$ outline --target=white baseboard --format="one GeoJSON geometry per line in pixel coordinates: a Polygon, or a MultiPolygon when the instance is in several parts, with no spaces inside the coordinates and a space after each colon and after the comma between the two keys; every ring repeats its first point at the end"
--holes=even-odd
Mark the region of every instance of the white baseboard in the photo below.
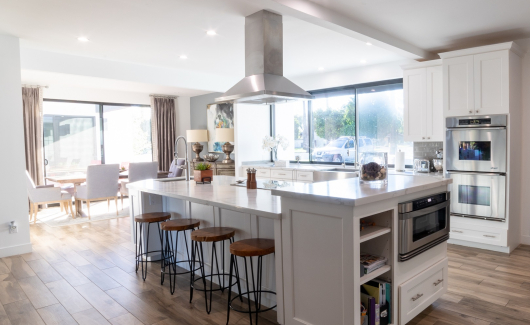
{"type": "Polygon", "coordinates": [[[18,245],[17,246],[13,246],[2,248],[0,248],[0,258],[5,257],[24,254],[32,252],[32,246],[31,242],[26,244],[18,245]]]}
{"type": "Polygon", "coordinates": [[[521,235],[520,240],[521,240],[521,244],[530,245],[530,236],[525,235],[521,235]]]}
{"type": "Polygon", "coordinates": [[[455,239],[449,239],[448,242],[449,244],[453,244],[457,245],[470,247],[488,250],[505,253],[509,254],[510,252],[510,247],[498,246],[474,242],[455,239]]]}

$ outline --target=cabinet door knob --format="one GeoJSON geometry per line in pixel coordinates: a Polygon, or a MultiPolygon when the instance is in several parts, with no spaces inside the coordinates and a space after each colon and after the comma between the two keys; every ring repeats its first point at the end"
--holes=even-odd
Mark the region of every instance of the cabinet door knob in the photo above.
{"type": "Polygon", "coordinates": [[[423,296],[423,294],[417,294],[416,296],[411,298],[413,300],[411,301],[416,301],[417,300],[423,296]]]}
{"type": "Polygon", "coordinates": [[[469,113],[472,113],[474,111],[470,110],[469,113]]]}
{"type": "Polygon", "coordinates": [[[422,137],[422,139],[425,139],[425,137],[422,137]]]}
{"type": "Polygon", "coordinates": [[[430,139],[430,137],[427,137],[427,139],[430,139]]]}
{"type": "Polygon", "coordinates": [[[479,113],[479,110],[476,110],[476,113],[479,113]]]}

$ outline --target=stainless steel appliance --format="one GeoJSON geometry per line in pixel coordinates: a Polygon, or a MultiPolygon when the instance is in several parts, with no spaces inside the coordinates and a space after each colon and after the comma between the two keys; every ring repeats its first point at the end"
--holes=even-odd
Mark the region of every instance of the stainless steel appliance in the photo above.
{"type": "Polygon", "coordinates": [[[449,239],[450,221],[450,192],[443,192],[437,194],[398,204],[399,220],[399,261],[406,261],[449,239]]]}
{"type": "Polygon", "coordinates": [[[505,221],[506,199],[507,137],[507,116],[503,115],[446,118],[446,174],[453,179],[452,189],[454,198],[451,207],[451,215],[500,221],[505,221]]]}
{"type": "Polygon", "coordinates": [[[414,165],[413,167],[415,172],[429,173],[430,171],[430,161],[426,159],[414,159],[414,165]]]}

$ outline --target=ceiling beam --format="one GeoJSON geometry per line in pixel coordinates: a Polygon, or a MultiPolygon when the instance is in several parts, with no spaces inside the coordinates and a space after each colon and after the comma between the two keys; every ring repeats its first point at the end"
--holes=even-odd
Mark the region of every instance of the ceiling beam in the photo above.
{"type": "Polygon", "coordinates": [[[261,0],[268,9],[276,11],[281,14],[288,15],[320,26],[343,34],[361,41],[369,42],[374,45],[391,51],[406,58],[415,59],[421,59],[425,60],[439,58],[436,54],[430,52],[415,46],[397,38],[351,18],[341,13],[336,12],[330,9],[310,1],[304,0],[261,0]]]}

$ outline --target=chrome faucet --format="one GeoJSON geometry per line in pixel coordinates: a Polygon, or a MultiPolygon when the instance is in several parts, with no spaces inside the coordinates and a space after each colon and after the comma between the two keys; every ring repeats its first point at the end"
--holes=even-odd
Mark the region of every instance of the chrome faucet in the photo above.
{"type": "Polygon", "coordinates": [[[185,145],[185,161],[184,165],[178,166],[181,169],[185,169],[186,171],[186,181],[190,181],[190,173],[188,161],[188,150],[186,138],[184,136],[180,136],[176,138],[174,150],[175,152],[174,157],[175,161],[175,165],[177,164],[178,152],[178,143],[181,138],[184,141],[185,145]]]}

